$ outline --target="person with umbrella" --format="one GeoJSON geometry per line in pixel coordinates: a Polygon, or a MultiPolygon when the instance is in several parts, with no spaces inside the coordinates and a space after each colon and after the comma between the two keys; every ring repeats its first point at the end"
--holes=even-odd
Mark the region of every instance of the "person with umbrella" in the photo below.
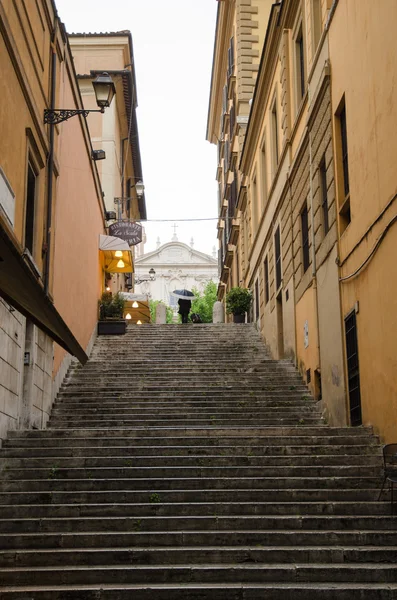
{"type": "Polygon", "coordinates": [[[188,323],[188,317],[191,307],[191,300],[195,298],[194,294],[191,291],[183,289],[185,290],[175,290],[172,294],[178,298],[178,302],[179,308],[178,312],[182,317],[182,323],[188,323]]]}

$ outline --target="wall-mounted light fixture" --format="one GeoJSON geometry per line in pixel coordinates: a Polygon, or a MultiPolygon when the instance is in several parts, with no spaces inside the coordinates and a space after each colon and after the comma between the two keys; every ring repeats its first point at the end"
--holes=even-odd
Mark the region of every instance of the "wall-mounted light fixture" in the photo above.
{"type": "Polygon", "coordinates": [[[109,107],[111,103],[116,91],[114,83],[110,76],[106,71],[100,75],[99,74],[93,84],[97,104],[100,108],[98,110],[72,109],[44,109],[44,124],[57,124],[67,120],[72,117],[78,115],[84,115],[86,118],[90,112],[99,112],[104,113],[105,108],[109,107]]]}
{"type": "MultiPolygon", "coordinates": [[[[116,197],[118,198],[114,198],[114,202],[117,206],[118,220],[120,220],[122,216],[123,205],[125,201],[132,200],[131,196],[127,198],[121,197],[116,197]]],[[[140,180],[130,187],[131,190],[135,188],[138,198],[142,198],[142,197],[144,193],[145,187],[144,183],[140,180]]]]}
{"type": "Polygon", "coordinates": [[[106,159],[106,154],[104,150],[100,149],[96,150],[92,150],[92,158],[94,161],[106,159]]]}

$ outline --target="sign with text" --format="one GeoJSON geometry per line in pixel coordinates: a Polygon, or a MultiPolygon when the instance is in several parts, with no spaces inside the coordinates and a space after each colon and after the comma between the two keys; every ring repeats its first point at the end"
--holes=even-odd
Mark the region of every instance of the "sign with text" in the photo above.
{"type": "Polygon", "coordinates": [[[127,221],[119,221],[114,223],[109,226],[109,235],[119,238],[126,241],[131,246],[138,244],[142,241],[142,231],[143,229],[140,223],[135,222],[127,221]]]}

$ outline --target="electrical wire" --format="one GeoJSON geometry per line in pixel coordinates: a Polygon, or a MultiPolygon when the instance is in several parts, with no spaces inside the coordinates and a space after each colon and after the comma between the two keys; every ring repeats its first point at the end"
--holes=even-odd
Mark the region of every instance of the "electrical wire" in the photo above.
{"type": "Polygon", "coordinates": [[[367,258],[364,261],[353,273],[347,276],[339,278],[339,282],[344,282],[353,278],[359,274],[363,269],[370,261],[379,247],[385,236],[387,232],[394,223],[397,222],[397,216],[396,214],[387,225],[379,237],[376,241],[375,244],[367,258]]]}
{"type": "MultiPolygon", "coordinates": [[[[205,221],[217,221],[221,218],[219,217],[213,217],[209,218],[196,218],[174,219],[136,219],[136,221],[141,222],[184,222],[205,221]]],[[[236,217],[226,217],[221,219],[221,220],[232,219],[236,217]]]]}

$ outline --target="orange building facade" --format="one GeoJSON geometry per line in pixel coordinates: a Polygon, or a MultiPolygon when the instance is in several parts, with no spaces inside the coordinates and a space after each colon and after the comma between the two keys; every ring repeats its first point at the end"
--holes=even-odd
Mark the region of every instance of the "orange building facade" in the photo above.
{"type": "MultiPolygon", "coordinates": [[[[102,254],[99,250],[99,235],[107,233],[108,221],[100,170],[94,157],[88,118],[81,114],[54,125],[45,122],[44,113],[49,109],[85,110],[68,38],[52,0],[40,0],[32,4],[27,14],[25,4],[5,0],[0,3],[0,68],[3,92],[0,113],[0,443],[10,429],[45,427],[50,415],[52,404],[74,355],[82,364],[86,361],[96,336],[98,313],[98,301],[107,281],[102,254]]],[[[141,216],[146,207],[141,199],[133,208],[135,217],[141,216]]],[[[125,111],[120,118],[123,130],[129,130],[125,111]]],[[[122,86],[116,83],[116,93],[121,95],[119,102],[124,103],[122,86]]],[[[107,116],[97,113],[93,120],[107,116]]]]}

